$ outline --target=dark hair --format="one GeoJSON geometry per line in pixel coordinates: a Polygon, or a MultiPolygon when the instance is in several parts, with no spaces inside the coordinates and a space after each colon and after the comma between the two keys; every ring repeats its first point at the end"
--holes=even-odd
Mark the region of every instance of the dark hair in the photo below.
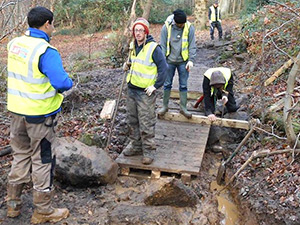
{"type": "Polygon", "coordinates": [[[39,7],[32,8],[29,12],[27,16],[27,19],[29,27],[36,28],[38,28],[42,26],[49,20],[49,23],[52,24],[53,18],[53,13],[48,9],[44,7],[38,6],[39,7]]]}

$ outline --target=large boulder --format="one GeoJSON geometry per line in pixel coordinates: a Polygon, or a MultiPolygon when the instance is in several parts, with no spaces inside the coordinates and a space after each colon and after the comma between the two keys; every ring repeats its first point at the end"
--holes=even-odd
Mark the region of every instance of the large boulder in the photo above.
{"type": "Polygon", "coordinates": [[[64,138],[57,138],[56,155],[56,177],[59,181],[70,184],[76,186],[86,186],[111,183],[114,183],[117,177],[118,171],[118,167],[117,163],[110,158],[107,152],[102,149],[98,148],[94,146],[88,146],[77,140],[69,137],[64,138]]]}

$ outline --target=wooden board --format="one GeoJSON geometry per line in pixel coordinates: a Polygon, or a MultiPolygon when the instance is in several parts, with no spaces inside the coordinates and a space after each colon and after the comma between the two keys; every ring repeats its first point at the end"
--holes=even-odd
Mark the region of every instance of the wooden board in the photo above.
{"type": "Polygon", "coordinates": [[[148,165],[141,164],[142,156],[137,156],[127,157],[122,154],[115,160],[121,168],[122,174],[128,174],[130,169],[139,169],[150,170],[152,175],[150,176],[158,178],[161,172],[173,173],[180,174],[184,179],[186,181],[190,180],[188,176],[194,175],[198,175],[203,157],[209,132],[210,125],[203,125],[186,123],[182,122],[158,120],[156,127],[156,136],[155,136],[157,147],[155,155],[155,159],[152,164],[148,165]]]}
{"type": "Polygon", "coordinates": [[[206,116],[198,115],[193,114],[192,118],[190,119],[188,119],[181,114],[177,112],[168,112],[163,116],[159,116],[160,119],[163,119],[173,121],[187,122],[191,123],[195,123],[205,125],[203,124],[209,125],[213,125],[227,127],[243,129],[249,130],[249,128],[250,126],[248,121],[240,120],[229,119],[221,118],[217,118],[216,121],[213,122],[209,121],[207,117],[206,116]]]}

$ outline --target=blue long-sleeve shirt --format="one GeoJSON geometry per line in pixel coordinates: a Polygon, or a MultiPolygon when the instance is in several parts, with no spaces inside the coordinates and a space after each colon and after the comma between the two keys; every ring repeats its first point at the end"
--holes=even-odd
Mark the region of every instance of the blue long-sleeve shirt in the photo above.
{"type": "MultiPolygon", "coordinates": [[[[47,48],[47,49],[43,55],[41,55],[39,63],[39,69],[43,74],[49,78],[51,84],[54,88],[60,92],[62,92],[70,89],[73,85],[73,83],[64,69],[63,66],[61,57],[58,51],[52,48],[47,48]]],[[[47,42],[51,42],[49,37],[44,31],[37,29],[33,28],[29,28],[26,33],[26,35],[27,35],[38,38],[42,38],[46,40],[47,42]]],[[[43,115],[46,117],[55,114],[61,111],[61,106],[59,109],[47,115],[43,115]]]]}

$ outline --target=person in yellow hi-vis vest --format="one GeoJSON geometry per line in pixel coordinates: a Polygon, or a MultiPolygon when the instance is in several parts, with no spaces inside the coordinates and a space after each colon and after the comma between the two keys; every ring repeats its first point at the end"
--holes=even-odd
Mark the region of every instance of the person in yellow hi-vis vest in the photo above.
{"type": "Polygon", "coordinates": [[[132,28],[134,40],[131,44],[130,61],[124,63],[123,68],[125,71],[129,70],[127,77],[128,90],[127,99],[127,116],[130,132],[129,136],[131,147],[124,150],[123,153],[126,156],[143,155],[142,162],[144,164],[150,164],[153,162],[156,148],[155,139],[155,132],[156,116],[155,112],[156,98],[156,94],[155,90],[161,87],[165,81],[167,68],[168,66],[164,56],[160,47],[149,33],[149,22],[143,18],[138,18],[134,23],[132,28]]]}
{"type": "Polygon", "coordinates": [[[221,15],[219,6],[219,2],[220,1],[216,0],[213,5],[209,7],[209,11],[208,15],[210,27],[210,34],[211,40],[214,40],[214,29],[217,28],[219,36],[219,40],[223,39],[222,38],[222,36],[221,15]]]}
{"type": "Polygon", "coordinates": [[[161,37],[160,41],[163,52],[166,57],[168,65],[169,65],[167,78],[164,84],[163,103],[163,107],[157,113],[162,116],[168,111],[168,105],[171,92],[174,75],[176,70],[178,71],[179,81],[180,103],[180,112],[186,117],[191,119],[192,115],[186,108],[187,102],[187,94],[188,90],[187,83],[189,77],[189,73],[194,64],[196,55],[195,32],[194,26],[188,21],[186,15],[183,10],[177,8],[172,15],[168,17],[161,31],[161,37]]]}
{"type": "Polygon", "coordinates": [[[223,113],[232,112],[236,112],[238,108],[234,97],[233,86],[233,77],[232,73],[230,69],[225,67],[218,67],[214,68],[209,68],[204,74],[203,85],[204,102],[205,114],[211,122],[216,120],[215,110],[215,106],[218,99],[221,99],[223,103],[223,113]],[[225,108],[227,110],[224,112],[225,108]]]}
{"type": "Polygon", "coordinates": [[[65,208],[54,208],[50,205],[53,193],[53,177],[55,162],[55,150],[53,146],[55,139],[55,135],[54,128],[57,122],[56,114],[61,111],[61,106],[63,99],[62,92],[68,90],[72,87],[73,83],[63,68],[62,61],[57,49],[50,45],[49,41],[54,30],[53,13],[45,7],[35,7],[29,11],[27,18],[29,27],[24,36],[14,38],[7,44],[8,54],[7,110],[11,112],[10,143],[13,150],[13,158],[11,170],[8,177],[7,196],[7,216],[12,218],[16,217],[20,214],[21,202],[21,195],[24,184],[32,180],[33,186],[33,202],[35,209],[31,219],[31,223],[36,224],[48,222],[56,222],[66,218],[69,214],[69,210],[65,208]]]}

